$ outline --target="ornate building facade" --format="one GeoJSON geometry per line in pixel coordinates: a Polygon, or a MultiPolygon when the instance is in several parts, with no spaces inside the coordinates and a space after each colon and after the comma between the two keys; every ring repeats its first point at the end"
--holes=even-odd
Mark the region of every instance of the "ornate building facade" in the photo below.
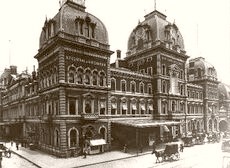
{"type": "MultiPolygon", "coordinates": [[[[84,147],[90,147],[91,153],[106,151],[115,147],[120,147],[125,144],[137,149],[141,146],[149,147],[154,140],[166,141],[175,137],[184,136],[196,132],[207,132],[227,130],[227,119],[229,108],[225,105],[225,115],[220,115],[220,106],[219,95],[220,90],[215,69],[212,65],[207,63],[203,58],[197,58],[187,61],[189,57],[185,53],[183,38],[177,26],[173,23],[168,22],[165,15],[156,10],[146,15],[144,21],[139,23],[132,31],[128,40],[128,50],[125,58],[121,59],[121,51],[117,49],[117,58],[114,63],[110,64],[110,56],[114,53],[110,49],[106,27],[97,17],[85,11],[84,0],[68,0],[62,2],[59,12],[51,19],[45,21],[40,37],[40,45],[36,58],[38,62],[38,71],[34,70],[31,75],[26,72],[18,74],[14,67],[5,71],[1,77],[0,109],[1,123],[1,137],[12,138],[32,143],[38,148],[60,157],[80,156],[84,147]]],[[[228,103],[226,95],[222,102],[228,103]]]]}

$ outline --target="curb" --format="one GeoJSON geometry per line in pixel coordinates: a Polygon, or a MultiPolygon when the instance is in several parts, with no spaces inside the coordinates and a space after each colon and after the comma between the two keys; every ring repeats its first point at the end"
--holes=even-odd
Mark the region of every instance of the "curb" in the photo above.
{"type": "MultiPolygon", "coordinates": [[[[151,152],[146,152],[144,153],[139,153],[137,156],[137,154],[126,157],[119,158],[115,159],[107,160],[99,162],[90,163],[88,164],[84,164],[74,167],[71,168],[77,168],[89,166],[96,165],[104,163],[106,163],[120,160],[127,159],[140,156],[144,155],[151,154],[151,152]]],[[[43,168],[42,167],[30,160],[23,156],[12,150],[12,154],[13,153],[26,160],[35,166],[39,168],[43,168]]]]}
{"type": "Polygon", "coordinates": [[[144,155],[151,154],[151,152],[145,152],[147,153],[143,153],[136,155],[134,155],[126,157],[114,159],[104,161],[92,163],[78,166],[77,167],[73,167],[73,168],[77,168],[89,166],[100,164],[105,163],[116,161],[121,160],[127,159],[135,157],[138,157],[144,155]]]}
{"type": "Polygon", "coordinates": [[[11,152],[26,160],[35,166],[39,168],[43,168],[40,166],[28,159],[23,156],[12,150],[11,152]]]}

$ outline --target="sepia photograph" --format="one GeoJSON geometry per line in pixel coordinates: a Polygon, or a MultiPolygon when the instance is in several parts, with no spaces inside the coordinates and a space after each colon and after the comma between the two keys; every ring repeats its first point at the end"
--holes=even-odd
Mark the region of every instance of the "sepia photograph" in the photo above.
{"type": "Polygon", "coordinates": [[[153,0],[137,1],[125,0],[25,0],[21,1],[13,0],[1,2],[0,19],[1,23],[0,32],[0,162],[0,168],[155,168],[230,168],[230,0],[219,1],[215,0],[153,0]]]}

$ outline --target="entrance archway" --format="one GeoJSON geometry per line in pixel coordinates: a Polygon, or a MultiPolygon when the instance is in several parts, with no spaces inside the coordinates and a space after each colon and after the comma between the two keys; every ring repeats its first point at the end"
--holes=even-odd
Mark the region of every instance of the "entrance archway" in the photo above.
{"type": "Polygon", "coordinates": [[[223,120],[222,119],[219,123],[219,129],[222,133],[223,132],[227,131],[228,125],[227,121],[223,120]]]}

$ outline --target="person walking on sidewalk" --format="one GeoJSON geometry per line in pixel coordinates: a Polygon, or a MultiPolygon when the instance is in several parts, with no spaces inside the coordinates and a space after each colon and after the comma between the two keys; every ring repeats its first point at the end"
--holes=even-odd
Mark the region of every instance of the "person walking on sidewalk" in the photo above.
{"type": "Polygon", "coordinates": [[[19,150],[19,144],[20,143],[16,142],[16,149],[19,150]]]}
{"type": "Polygon", "coordinates": [[[84,147],[83,149],[83,153],[84,157],[82,158],[86,158],[88,150],[87,147],[84,147]]]}

